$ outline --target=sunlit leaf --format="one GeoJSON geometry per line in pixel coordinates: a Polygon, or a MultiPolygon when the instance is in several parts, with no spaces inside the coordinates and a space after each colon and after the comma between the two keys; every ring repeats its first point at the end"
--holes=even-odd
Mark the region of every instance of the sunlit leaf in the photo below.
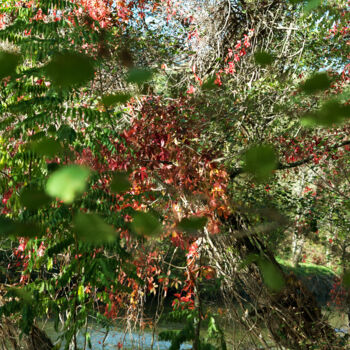
{"type": "Polygon", "coordinates": [[[58,198],[64,202],[68,204],[73,202],[77,195],[82,194],[85,190],[87,181],[90,174],[90,170],[84,167],[79,166],[75,165],[71,165],[62,168],[54,172],[49,178],[46,185],[46,191],[51,197],[58,198]]]}
{"type": "Polygon", "coordinates": [[[279,291],[285,286],[285,281],[283,275],[275,265],[270,261],[266,259],[261,258],[258,262],[258,265],[260,269],[265,285],[272,291],[278,292],[279,291]]]}
{"type": "Polygon", "coordinates": [[[192,233],[196,232],[204,228],[206,224],[208,219],[206,217],[202,217],[192,216],[193,217],[183,219],[178,223],[177,228],[180,230],[192,233]]]}
{"type": "Polygon", "coordinates": [[[126,93],[118,93],[120,94],[107,95],[102,98],[102,103],[107,107],[111,106],[118,103],[123,104],[127,102],[131,97],[131,95],[126,93]]]}
{"type": "Polygon", "coordinates": [[[316,73],[311,77],[304,82],[301,86],[301,90],[308,94],[311,94],[328,89],[331,85],[331,81],[327,73],[316,73]]]}
{"type": "Polygon", "coordinates": [[[161,225],[158,219],[156,218],[152,215],[148,213],[142,212],[137,212],[137,213],[133,215],[133,220],[131,224],[131,226],[134,232],[139,235],[147,236],[151,236],[159,234],[161,231],[161,225]]]}
{"type": "Polygon", "coordinates": [[[126,81],[130,83],[134,83],[139,84],[139,85],[152,79],[153,73],[149,69],[137,68],[134,68],[130,69],[127,76],[126,81]]]}
{"type": "Polygon", "coordinates": [[[278,163],[276,155],[274,148],[271,145],[265,144],[264,145],[254,146],[249,149],[245,154],[243,159],[244,161],[244,167],[246,171],[254,175],[258,181],[263,181],[267,179],[271,174],[274,169],[276,169],[278,163]]]}
{"type": "Polygon", "coordinates": [[[29,187],[27,187],[22,190],[19,198],[22,205],[28,208],[32,209],[36,209],[46,205],[51,201],[51,198],[43,191],[37,188],[29,187]]]}
{"type": "Polygon", "coordinates": [[[78,213],[74,219],[74,227],[76,232],[79,239],[86,242],[100,244],[100,243],[109,242],[113,241],[116,237],[115,231],[113,227],[105,223],[98,215],[94,214],[90,214],[78,213]]]}
{"type": "Polygon", "coordinates": [[[30,148],[36,153],[43,156],[48,156],[46,157],[52,158],[60,154],[63,150],[63,148],[60,143],[56,140],[52,138],[42,138],[41,140],[34,142],[31,143],[30,148]]]}
{"type": "Polygon", "coordinates": [[[0,50],[0,79],[7,77],[15,73],[16,68],[20,62],[21,58],[19,54],[0,50]]]}
{"type": "Polygon", "coordinates": [[[274,59],[273,55],[270,54],[270,53],[263,51],[258,51],[260,52],[256,52],[254,55],[255,62],[260,65],[263,66],[269,65],[273,63],[274,59]]]}
{"type": "Polygon", "coordinates": [[[83,301],[84,299],[85,294],[84,287],[83,285],[79,285],[78,290],[78,297],[79,301],[83,301]]]}
{"type": "Polygon", "coordinates": [[[130,189],[131,185],[128,179],[128,177],[126,173],[118,173],[114,174],[111,185],[111,188],[112,192],[119,193],[124,192],[130,189]]]}
{"type": "Polygon", "coordinates": [[[46,72],[48,76],[51,80],[53,84],[59,87],[66,87],[82,85],[90,80],[94,77],[94,71],[93,62],[91,58],[85,55],[80,54],[72,52],[68,52],[64,53],[60,53],[55,55],[50,62],[46,65],[46,72]]]}

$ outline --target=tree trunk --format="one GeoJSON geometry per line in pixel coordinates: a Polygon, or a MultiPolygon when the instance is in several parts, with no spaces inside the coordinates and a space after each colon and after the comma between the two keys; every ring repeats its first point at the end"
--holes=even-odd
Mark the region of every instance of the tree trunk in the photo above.
{"type": "Polygon", "coordinates": [[[222,288],[225,300],[234,299],[231,303],[231,308],[239,308],[241,312],[232,312],[231,315],[235,315],[234,321],[242,324],[249,330],[255,330],[257,338],[261,338],[265,327],[269,330],[270,336],[276,345],[283,346],[289,349],[314,349],[316,345],[318,349],[337,349],[335,333],[329,324],[323,319],[321,311],[313,295],[302,282],[292,273],[286,275],[277,261],[256,233],[250,233],[246,226],[247,220],[236,213],[229,218],[231,229],[230,235],[213,237],[207,236],[210,249],[209,255],[217,269],[218,274],[223,276],[225,282],[222,288]],[[281,274],[285,282],[284,288],[279,291],[272,292],[265,285],[257,262],[251,259],[252,255],[262,257],[272,265],[274,270],[281,274]]]}

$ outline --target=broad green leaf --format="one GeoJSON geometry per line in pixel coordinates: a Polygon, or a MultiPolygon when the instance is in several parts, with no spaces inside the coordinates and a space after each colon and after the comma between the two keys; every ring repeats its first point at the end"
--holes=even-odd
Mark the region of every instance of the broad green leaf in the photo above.
{"type": "Polygon", "coordinates": [[[301,85],[301,90],[308,94],[311,94],[328,89],[331,85],[331,81],[327,73],[316,73],[302,84],[301,85]]]}
{"type": "Polygon", "coordinates": [[[274,169],[276,169],[278,163],[277,160],[275,151],[273,147],[268,144],[263,144],[265,145],[253,146],[247,151],[244,156],[244,166],[245,170],[255,176],[256,180],[261,181],[268,179],[274,169]]]}
{"type": "Polygon", "coordinates": [[[30,148],[36,153],[39,155],[44,156],[51,158],[52,158],[62,153],[63,149],[63,148],[60,143],[56,140],[52,138],[42,138],[41,140],[33,142],[30,144],[30,148]]]}
{"type": "Polygon", "coordinates": [[[281,272],[272,262],[266,259],[261,258],[258,262],[258,265],[260,269],[265,285],[272,291],[278,292],[279,291],[285,286],[285,281],[283,276],[281,272]]]}
{"type": "Polygon", "coordinates": [[[19,198],[22,205],[28,208],[32,209],[36,209],[46,205],[51,201],[51,198],[43,191],[37,188],[31,187],[27,187],[22,190],[19,198]]]}
{"type": "Polygon", "coordinates": [[[306,114],[301,118],[301,125],[305,127],[318,127],[316,126],[328,127],[335,126],[344,122],[350,118],[350,106],[342,104],[335,100],[330,100],[323,104],[320,110],[306,114]]]}
{"type": "Polygon", "coordinates": [[[90,170],[84,167],[79,166],[75,165],[71,165],[62,168],[54,172],[49,178],[46,185],[46,190],[47,194],[54,198],[58,198],[64,202],[68,204],[72,203],[76,197],[84,192],[86,187],[86,183],[90,174],[90,170]]]}
{"type": "Polygon", "coordinates": [[[74,86],[78,86],[83,84],[94,78],[94,71],[93,62],[91,58],[85,55],[80,54],[72,52],[67,52],[65,53],[60,53],[55,55],[45,68],[46,72],[48,76],[51,80],[54,85],[64,88],[74,86]]]}
{"type": "Polygon", "coordinates": [[[71,127],[65,124],[59,128],[59,129],[57,133],[58,139],[62,141],[68,141],[69,143],[73,143],[75,140],[77,135],[75,130],[71,127]]]}
{"type": "Polygon", "coordinates": [[[139,85],[152,79],[153,73],[149,69],[139,68],[133,68],[131,69],[130,69],[127,76],[126,81],[130,83],[135,83],[139,85]]]}
{"type": "Polygon", "coordinates": [[[133,220],[131,224],[131,226],[134,232],[139,235],[147,236],[151,236],[159,234],[161,231],[161,225],[158,219],[156,218],[152,215],[148,213],[142,212],[137,212],[137,213],[133,215],[133,220]]]}
{"type": "Polygon", "coordinates": [[[190,233],[194,233],[204,228],[206,224],[208,219],[206,217],[202,217],[192,216],[192,217],[183,219],[178,223],[177,228],[180,230],[185,231],[190,233]]]}
{"type": "Polygon", "coordinates": [[[119,104],[117,103],[123,104],[127,102],[131,97],[131,94],[125,93],[118,93],[120,94],[106,95],[102,98],[102,103],[107,107],[109,107],[115,104],[119,104]]]}
{"type": "Polygon", "coordinates": [[[270,54],[270,53],[263,51],[259,51],[254,54],[254,56],[255,62],[260,65],[263,66],[269,65],[273,63],[274,59],[273,55],[270,54]]]}
{"type": "Polygon", "coordinates": [[[2,79],[11,75],[15,72],[16,68],[20,62],[21,58],[19,54],[5,51],[0,51],[0,79],[2,79]]]}
{"type": "Polygon", "coordinates": [[[131,185],[128,179],[128,177],[126,173],[118,173],[114,174],[111,185],[111,191],[117,193],[125,192],[126,191],[130,189],[131,185]]]}
{"type": "Polygon", "coordinates": [[[105,223],[98,215],[94,214],[85,214],[79,212],[74,219],[74,227],[78,238],[83,241],[95,244],[100,244],[105,242],[109,242],[113,241],[116,237],[115,231],[113,227],[105,223]]]}

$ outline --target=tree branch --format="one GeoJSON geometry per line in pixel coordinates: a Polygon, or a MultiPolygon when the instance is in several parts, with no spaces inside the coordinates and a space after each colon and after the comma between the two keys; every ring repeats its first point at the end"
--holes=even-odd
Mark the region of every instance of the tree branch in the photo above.
{"type": "MultiPolygon", "coordinates": [[[[295,162],[285,164],[281,163],[278,163],[276,170],[283,170],[298,167],[307,163],[311,161],[314,157],[313,155],[300,160],[295,162]]],[[[244,168],[235,168],[229,173],[230,177],[231,180],[235,178],[237,176],[245,172],[244,168]]],[[[346,140],[339,144],[331,146],[329,150],[332,151],[350,144],[350,140],[346,140]]]]}

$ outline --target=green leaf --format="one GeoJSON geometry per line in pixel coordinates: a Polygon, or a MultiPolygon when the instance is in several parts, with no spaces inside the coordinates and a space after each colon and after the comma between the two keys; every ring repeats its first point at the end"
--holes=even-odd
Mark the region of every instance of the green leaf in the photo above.
{"type": "Polygon", "coordinates": [[[285,281],[283,276],[281,272],[272,262],[266,259],[261,258],[258,262],[258,265],[260,269],[265,285],[272,291],[277,292],[281,290],[285,285],[285,281]]]}
{"type": "Polygon", "coordinates": [[[71,165],[62,168],[54,172],[49,178],[46,185],[46,193],[52,197],[57,198],[68,204],[73,202],[77,195],[82,194],[85,190],[87,181],[90,174],[90,170],[84,167],[79,166],[75,165],[71,165]]]}
{"type": "Polygon", "coordinates": [[[137,68],[133,68],[131,69],[130,69],[127,76],[126,81],[130,83],[135,83],[139,85],[140,85],[143,83],[151,80],[153,75],[152,71],[148,70],[149,69],[137,68]]]}
{"type": "Polygon", "coordinates": [[[27,187],[22,190],[19,198],[22,205],[30,209],[36,209],[46,205],[51,201],[51,198],[43,191],[37,188],[31,187],[27,187]]]}
{"type": "Polygon", "coordinates": [[[343,277],[342,282],[345,287],[348,288],[350,287],[350,271],[345,271],[343,277]]]}
{"type": "Polygon", "coordinates": [[[256,180],[261,181],[268,179],[274,169],[276,169],[278,163],[277,160],[275,151],[273,147],[268,144],[263,144],[265,145],[253,146],[247,151],[244,156],[244,166],[245,170],[255,176],[256,180]]]}
{"type": "Polygon", "coordinates": [[[36,153],[39,155],[49,157],[47,158],[52,158],[62,153],[63,149],[63,148],[60,143],[56,140],[52,138],[44,138],[38,141],[30,143],[30,148],[36,153]]]}
{"type": "Polygon", "coordinates": [[[202,217],[192,216],[192,217],[183,219],[178,223],[177,228],[182,231],[185,231],[190,233],[194,233],[204,228],[206,224],[208,219],[206,217],[202,217]]]}
{"type": "Polygon", "coordinates": [[[107,95],[103,96],[102,101],[103,104],[107,107],[109,107],[115,104],[121,103],[119,104],[125,104],[132,96],[131,94],[125,93],[117,93],[119,94],[107,95]]]}
{"type": "Polygon", "coordinates": [[[254,52],[254,57],[256,64],[258,64],[262,66],[270,65],[273,63],[274,59],[273,55],[270,54],[270,53],[263,51],[259,51],[255,53],[254,52]]]}
{"type": "Polygon", "coordinates": [[[241,269],[245,267],[250,265],[251,263],[259,261],[260,258],[258,254],[249,254],[241,263],[239,266],[240,270],[241,269]]]}
{"type": "Polygon", "coordinates": [[[114,174],[111,185],[111,191],[117,193],[121,193],[126,191],[130,189],[131,185],[128,179],[128,175],[125,173],[120,173],[122,172],[114,174]]]}
{"type": "Polygon", "coordinates": [[[73,143],[75,140],[77,135],[75,130],[69,126],[64,124],[59,129],[57,133],[58,139],[62,141],[68,141],[69,143],[73,143]]]}
{"type": "Polygon", "coordinates": [[[94,214],[85,214],[79,212],[74,219],[74,227],[78,238],[83,241],[90,243],[97,244],[113,241],[116,237],[115,231],[113,227],[105,223],[98,215],[94,214]]]}
{"type": "Polygon", "coordinates": [[[316,73],[311,77],[304,82],[301,86],[301,90],[308,94],[312,94],[325,90],[329,88],[331,84],[331,81],[327,73],[316,73]]]}
{"type": "Polygon", "coordinates": [[[132,220],[131,226],[134,232],[139,235],[148,236],[153,236],[159,234],[161,231],[161,225],[158,219],[156,218],[152,215],[148,213],[142,212],[137,212],[137,213],[133,215],[133,222],[132,220]]]}
{"type": "Polygon", "coordinates": [[[317,8],[322,4],[322,0],[307,0],[307,2],[304,7],[304,11],[307,13],[311,12],[311,11],[316,9],[317,8]]]}
{"type": "Polygon", "coordinates": [[[23,288],[9,288],[7,296],[10,297],[16,297],[26,304],[32,304],[34,300],[33,297],[32,293],[30,291],[26,290],[23,288]]]}
{"type": "Polygon", "coordinates": [[[202,84],[201,89],[207,91],[212,90],[218,87],[215,83],[216,78],[217,77],[214,76],[210,77],[202,84]]]}
{"type": "Polygon", "coordinates": [[[0,51],[0,79],[2,79],[11,75],[15,72],[16,68],[20,62],[21,58],[19,54],[5,51],[0,51]]]}
{"type": "Polygon", "coordinates": [[[90,80],[92,80],[94,76],[94,71],[93,62],[91,58],[87,56],[78,53],[70,52],[64,53],[59,53],[55,55],[52,59],[47,65],[45,69],[48,76],[51,80],[54,85],[64,88],[73,86],[77,86],[82,85],[90,80]]]}
{"type": "Polygon", "coordinates": [[[85,293],[84,288],[84,286],[83,285],[79,285],[78,290],[78,299],[80,302],[84,300],[85,293]]]}
{"type": "Polygon", "coordinates": [[[350,118],[350,106],[342,104],[335,100],[330,100],[323,104],[320,110],[306,114],[301,118],[301,125],[305,127],[316,127],[318,126],[327,127],[335,126],[342,123],[346,121],[346,119],[350,118]]]}
{"type": "Polygon", "coordinates": [[[24,237],[38,237],[42,236],[43,232],[43,228],[38,225],[34,223],[28,222],[17,222],[3,216],[0,216],[0,235],[7,236],[15,237],[19,236],[24,237]]]}

